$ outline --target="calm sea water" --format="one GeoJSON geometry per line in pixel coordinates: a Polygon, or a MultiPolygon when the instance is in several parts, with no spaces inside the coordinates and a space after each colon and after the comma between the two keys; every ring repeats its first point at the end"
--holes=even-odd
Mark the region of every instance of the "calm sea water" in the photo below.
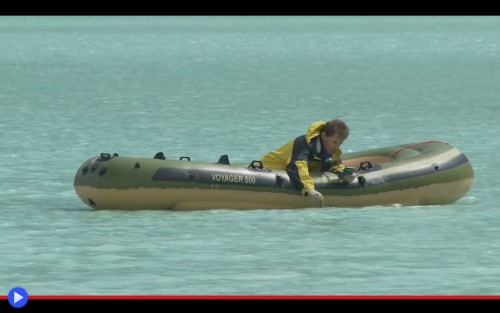
{"type": "Polygon", "coordinates": [[[233,16],[69,17],[1,16],[0,21],[0,235],[0,294],[6,295],[11,288],[20,285],[35,295],[313,295],[485,295],[500,294],[500,214],[497,170],[500,126],[500,18],[495,16],[409,16],[292,16],[233,16]],[[221,154],[228,154],[231,162],[249,162],[303,133],[311,121],[342,117],[351,126],[351,135],[342,148],[348,152],[426,140],[444,140],[464,152],[473,163],[476,179],[470,193],[454,204],[442,206],[335,208],[288,210],[216,210],[189,212],[151,211],[94,211],[79,200],[72,186],[74,174],[83,161],[101,152],[150,157],[161,150],[169,158],[188,156],[195,160],[216,161],[221,154]]]}

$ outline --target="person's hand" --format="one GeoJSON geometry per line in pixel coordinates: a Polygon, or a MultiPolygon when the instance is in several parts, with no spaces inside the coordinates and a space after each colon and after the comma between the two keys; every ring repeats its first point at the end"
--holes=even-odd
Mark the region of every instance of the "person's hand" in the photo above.
{"type": "Polygon", "coordinates": [[[315,206],[316,207],[323,207],[324,200],[322,194],[319,192],[315,190],[311,190],[307,192],[307,196],[310,200],[315,206]]]}

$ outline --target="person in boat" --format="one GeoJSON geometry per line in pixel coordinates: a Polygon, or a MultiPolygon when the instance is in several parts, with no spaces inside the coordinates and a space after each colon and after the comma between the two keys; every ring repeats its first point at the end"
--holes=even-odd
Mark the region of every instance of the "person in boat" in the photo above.
{"type": "MultiPolygon", "coordinates": [[[[278,149],[265,154],[261,159],[262,165],[267,168],[274,169],[286,170],[295,188],[304,196],[308,197],[316,207],[323,207],[323,195],[315,189],[314,183],[309,173],[310,170],[330,171],[341,173],[345,168],[341,161],[341,156],[342,152],[340,148],[349,135],[349,128],[343,120],[339,119],[334,119],[327,122],[319,121],[312,123],[308,128],[306,134],[300,136],[290,141],[278,149]]],[[[353,174],[342,178],[348,181],[352,181],[355,178],[353,174]]]]}

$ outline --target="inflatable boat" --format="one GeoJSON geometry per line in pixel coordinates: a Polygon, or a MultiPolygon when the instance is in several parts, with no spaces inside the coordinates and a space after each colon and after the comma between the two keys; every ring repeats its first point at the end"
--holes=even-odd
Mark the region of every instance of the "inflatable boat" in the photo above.
{"type": "MultiPolygon", "coordinates": [[[[83,202],[94,209],[149,210],[167,209],[179,210],[228,209],[277,209],[308,208],[312,206],[308,198],[301,195],[292,185],[285,170],[272,170],[265,168],[258,159],[245,164],[232,164],[227,155],[222,155],[217,162],[206,162],[194,161],[185,156],[168,160],[161,151],[152,157],[128,157],[107,153],[101,153],[85,161],[76,172],[74,186],[76,193],[83,202]]],[[[413,143],[343,154],[343,165],[356,168],[354,181],[345,181],[340,174],[329,172],[310,172],[317,190],[324,194],[324,207],[356,207],[402,205],[436,205],[453,203],[464,196],[470,189],[474,179],[473,169],[467,157],[456,148],[444,142],[432,141],[413,143]]]]}

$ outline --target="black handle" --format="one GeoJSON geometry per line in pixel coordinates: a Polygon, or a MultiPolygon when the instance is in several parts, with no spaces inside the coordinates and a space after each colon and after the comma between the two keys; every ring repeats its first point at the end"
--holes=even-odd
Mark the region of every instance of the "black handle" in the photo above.
{"type": "Polygon", "coordinates": [[[251,169],[255,169],[257,168],[262,169],[264,168],[262,163],[261,161],[253,160],[248,167],[253,168],[251,169]],[[258,164],[258,165],[255,164],[259,163],[258,164]]]}
{"type": "Polygon", "coordinates": [[[370,161],[363,161],[365,162],[361,162],[359,166],[358,171],[361,171],[369,169],[373,167],[370,161]]]}

